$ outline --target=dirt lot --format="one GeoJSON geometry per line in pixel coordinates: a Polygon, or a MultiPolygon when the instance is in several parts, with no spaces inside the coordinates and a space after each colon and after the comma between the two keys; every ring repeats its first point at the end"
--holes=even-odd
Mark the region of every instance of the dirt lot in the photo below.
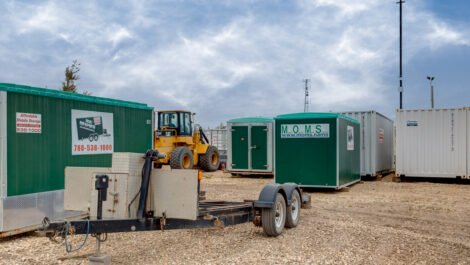
{"type": "MultiPolygon", "coordinates": [[[[380,181],[364,182],[351,187],[349,191],[337,192],[311,192],[313,208],[302,212],[300,225],[294,229],[287,230],[279,238],[266,238],[261,229],[249,223],[223,229],[206,229],[177,231],[111,234],[103,247],[103,252],[112,255],[113,264],[323,264],[470,264],[470,185],[445,184],[422,182],[393,183],[388,177],[380,181]]],[[[51,243],[48,239],[30,236],[22,236],[0,242],[0,264],[88,264],[86,256],[93,252],[94,240],[89,240],[84,249],[78,253],[66,254],[63,246],[51,243]]],[[[229,199],[233,200],[256,199],[263,185],[273,179],[247,178],[232,178],[227,174],[215,173],[207,176],[203,183],[208,199],[229,199]]],[[[75,241],[79,241],[83,237],[76,237],[75,241]]]]}

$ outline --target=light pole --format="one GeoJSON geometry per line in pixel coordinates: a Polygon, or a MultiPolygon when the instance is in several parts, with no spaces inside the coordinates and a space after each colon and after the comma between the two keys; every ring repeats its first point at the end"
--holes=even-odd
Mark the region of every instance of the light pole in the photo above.
{"type": "Polygon", "coordinates": [[[427,76],[427,78],[430,82],[430,86],[431,98],[431,108],[434,109],[434,90],[433,85],[432,83],[435,78],[436,77],[431,76],[427,76]]]}
{"type": "Polygon", "coordinates": [[[399,4],[399,108],[402,109],[403,107],[403,74],[402,55],[402,8],[402,4],[406,2],[402,0],[397,1],[396,3],[399,4]]]}

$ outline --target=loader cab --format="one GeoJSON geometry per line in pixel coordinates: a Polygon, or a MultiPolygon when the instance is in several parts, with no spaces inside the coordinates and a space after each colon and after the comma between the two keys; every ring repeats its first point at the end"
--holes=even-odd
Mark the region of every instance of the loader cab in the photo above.
{"type": "Polygon", "coordinates": [[[157,135],[165,137],[166,136],[192,136],[192,121],[191,112],[186,111],[182,111],[176,110],[178,111],[159,111],[157,116],[158,118],[157,135]]]}

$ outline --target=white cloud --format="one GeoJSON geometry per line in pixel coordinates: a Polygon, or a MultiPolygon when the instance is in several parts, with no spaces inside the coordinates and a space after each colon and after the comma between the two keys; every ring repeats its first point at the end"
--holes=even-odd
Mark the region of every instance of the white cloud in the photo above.
{"type": "Polygon", "coordinates": [[[115,26],[109,29],[110,31],[108,36],[109,40],[113,45],[114,46],[118,45],[121,42],[127,39],[131,39],[133,38],[133,34],[127,29],[121,26],[115,26]]]}
{"type": "Polygon", "coordinates": [[[19,34],[23,34],[38,30],[41,31],[45,31],[50,33],[54,33],[60,25],[60,19],[58,13],[57,6],[52,2],[46,2],[46,3],[35,8],[26,8],[31,12],[31,16],[23,20],[23,18],[18,19],[17,24],[19,34]]]}
{"type": "Polygon", "coordinates": [[[404,32],[407,39],[409,49],[411,50],[411,55],[422,51],[423,49],[434,50],[447,46],[457,46],[461,45],[468,46],[470,42],[469,36],[470,32],[467,27],[460,29],[451,25],[440,19],[434,14],[424,10],[422,5],[407,5],[409,15],[403,19],[406,24],[404,32]]]}
{"type": "Polygon", "coordinates": [[[442,46],[447,44],[460,45],[469,45],[468,39],[464,38],[463,34],[453,29],[449,26],[444,23],[437,21],[433,21],[429,24],[431,24],[430,32],[426,34],[425,38],[429,41],[432,48],[436,49],[442,46]]]}
{"type": "MultiPolygon", "coordinates": [[[[60,84],[64,67],[77,57],[82,63],[80,86],[98,95],[146,102],[158,108],[186,108],[198,112],[201,123],[211,125],[233,117],[247,115],[272,115],[284,112],[302,111],[303,98],[302,79],[311,78],[311,110],[318,111],[382,108],[382,112],[392,112],[394,107],[389,98],[396,93],[395,83],[390,84],[389,79],[397,66],[398,33],[397,6],[393,1],[387,4],[374,0],[329,0],[299,1],[295,11],[271,13],[269,3],[248,1],[238,5],[197,2],[190,3],[140,2],[118,3],[112,8],[100,2],[78,3],[63,1],[46,1],[39,5],[21,4],[14,1],[4,2],[8,14],[0,20],[3,25],[0,32],[0,63],[13,62],[12,73],[0,73],[0,79],[11,78],[13,71],[20,76],[12,82],[54,86],[60,84]],[[202,5],[212,5],[213,13],[201,14],[202,5]],[[265,5],[264,13],[252,8],[252,2],[265,5]],[[42,71],[31,74],[31,61],[42,71]],[[237,14],[226,11],[227,5],[231,10],[237,8],[237,14]],[[25,79],[21,72],[33,75],[25,79]]],[[[442,21],[424,8],[421,3],[407,2],[405,23],[406,45],[405,59],[409,60],[424,49],[434,50],[451,45],[469,45],[468,33],[442,21]]],[[[286,1],[285,5],[295,4],[286,1]]]]}
{"type": "Polygon", "coordinates": [[[339,10],[340,15],[345,16],[343,15],[350,16],[355,15],[358,13],[364,12],[369,10],[380,4],[380,2],[375,0],[352,1],[348,0],[314,0],[315,6],[321,7],[325,6],[334,7],[339,10]]]}

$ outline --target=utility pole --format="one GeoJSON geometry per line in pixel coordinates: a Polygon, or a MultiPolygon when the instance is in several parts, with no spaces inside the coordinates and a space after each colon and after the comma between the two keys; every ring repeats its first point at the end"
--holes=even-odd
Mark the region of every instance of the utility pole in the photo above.
{"type": "Polygon", "coordinates": [[[397,1],[399,2],[395,2],[400,5],[399,6],[399,54],[399,65],[400,63],[399,70],[399,93],[400,99],[399,97],[400,103],[400,109],[404,108],[403,107],[403,82],[402,63],[402,4],[406,2],[402,0],[397,1]]]}
{"type": "Polygon", "coordinates": [[[308,112],[309,110],[309,100],[308,85],[309,79],[305,79],[303,80],[305,83],[305,93],[304,108],[304,112],[308,112]]]}
{"type": "Polygon", "coordinates": [[[430,86],[431,98],[431,108],[434,109],[434,90],[433,83],[432,83],[435,78],[434,76],[427,76],[427,78],[430,82],[430,86]]]}

